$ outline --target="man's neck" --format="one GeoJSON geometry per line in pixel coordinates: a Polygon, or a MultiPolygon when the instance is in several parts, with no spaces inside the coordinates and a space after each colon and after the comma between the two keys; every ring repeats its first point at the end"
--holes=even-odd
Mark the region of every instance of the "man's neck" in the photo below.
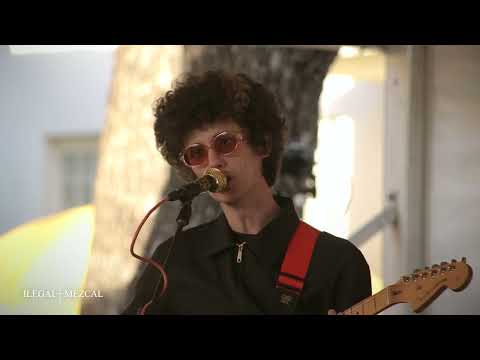
{"type": "Polygon", "coordinates": [[[257,234],[271,221],[277,216],[280,211],[280,208],[274,199],[270,189],[266,183],[265,184],[266,189],[256,189],[255,194],[250,194],[240,202],[233,205],[222,204],[222,208],[226,218],[232,230],[239,233],[248,234],[257,234]]]}

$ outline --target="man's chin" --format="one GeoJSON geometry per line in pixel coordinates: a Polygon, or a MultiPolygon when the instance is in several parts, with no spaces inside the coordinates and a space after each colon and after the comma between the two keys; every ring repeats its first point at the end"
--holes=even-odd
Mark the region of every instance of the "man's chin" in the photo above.
{"type": "Polygon", "coordinates": [[[221,193],[210,193],[210,196],[216,201],[220,204],[224,204],[229,205],[236,203],[238,200],[238,194],[236,194],[230,189],[226,191],[221,193]]]}

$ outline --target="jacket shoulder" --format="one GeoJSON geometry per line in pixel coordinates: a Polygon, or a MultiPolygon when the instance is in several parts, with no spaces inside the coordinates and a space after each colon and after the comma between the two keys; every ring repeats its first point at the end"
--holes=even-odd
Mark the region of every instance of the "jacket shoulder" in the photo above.
{"type": "Polygon", "coordinates": [[[358,262],[366,264],[366,261],[363,254],[357,246],[350,241],[344,238],[339,237],[325,231],[321,231],[317,239],[317,246],[320,252],[325,252],[330,255],[337,259],[340,263],[349,262],[358,262]]]}
{"type": "MultiPolygon", "coordinates": [[[[191,248],[194,246],[206,236],[207,236],[214,226],[215,222],[219,219],[215,219],[205,223],[186,229],[179,234],[175,240],[174,248],[180,248],[191,248]]],[[[159,244],[156,248],[152,257],[155,259],[164,258],[174,239],[174,234],[171,237],[159,244]]]]}

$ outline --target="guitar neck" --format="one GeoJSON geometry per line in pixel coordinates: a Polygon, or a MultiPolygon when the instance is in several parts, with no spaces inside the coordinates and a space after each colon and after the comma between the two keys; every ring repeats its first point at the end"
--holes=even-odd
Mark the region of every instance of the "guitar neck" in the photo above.
{"type": "Polygon", "coordinates": [[[342,313],[345,315],[375,315],[394,305],[400,301],[393,301],[392,295],[393,287],[389,286],[379,292],[365,299],[351,307],[347,309],[342,313]]]}
{"type": "Polygon", "coordinates": [[[399,303],[409,303],[413,312],[420,312],[440,295],[447,288],[457,292],[466,288],[472,279],[473,272],[470,266],[466,262],[466,258],[462,258],[461,263],[453,259],[450,263],[442,262],[441,265],[435,264],[431,268],[427,267],[422,270],[416,270],[411,276],[404,276],[396,283],[385,288],[376,294],[365,299],[344,311],[343,314],[348,315],[375,315],[392,306],[399,303]]]}

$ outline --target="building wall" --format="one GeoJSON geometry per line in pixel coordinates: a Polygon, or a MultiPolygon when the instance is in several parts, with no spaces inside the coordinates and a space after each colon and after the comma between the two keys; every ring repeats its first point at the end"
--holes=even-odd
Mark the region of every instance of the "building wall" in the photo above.
{"type": "Polygon", "coordinates": [[[52,210],[48,205],[51,189],[47,183],[49,168],[49,152],[48,141],[53,137],[98,136],[103,127],[113,64],[112,52],[71,52],[48,54],[11,55],[8,46],[0,46],[0,161],[2,168],[0,179],[0,234],[35,218],[49,214],[52,210]]]}
{"type": "Polygon", "coordinates": [[[474,271],[472,283],[461,293],[457,294],[447,289],[430,307],[430,314],[480,314],[480,284],[478,280],[480,261],[480,84],[480,46],[429,46],[427,50],[426,69],[427,150],[426,157],[426,258],[428,265],[466,256],[474,271]]]}

